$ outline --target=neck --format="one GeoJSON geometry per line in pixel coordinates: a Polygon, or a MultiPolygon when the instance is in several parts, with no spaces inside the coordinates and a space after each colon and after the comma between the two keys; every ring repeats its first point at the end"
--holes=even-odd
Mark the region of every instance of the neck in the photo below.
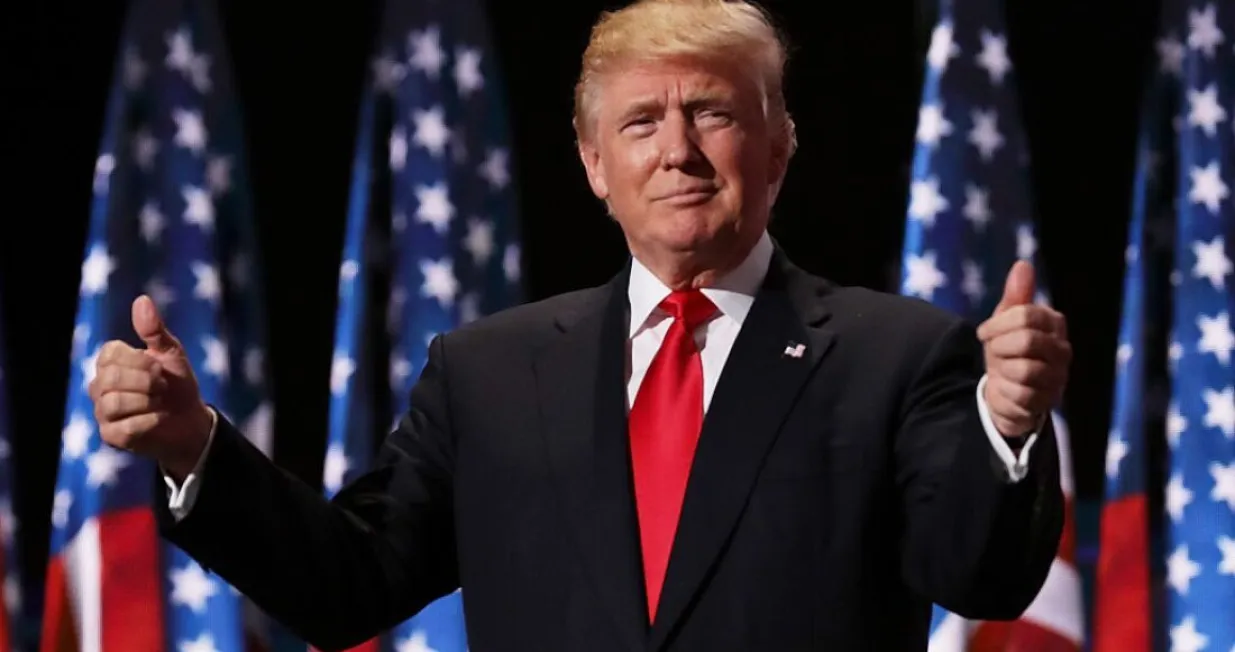
{"type": "Polygon", "coordinates": [[[697,289],[714,285],[717,279],[723,276],[741,264],[747,257],[762,234],[758,231],[751,236],[745,236],[728,247],[715,252],[701,251],[635,251],[634,256],[667,287],[673,290],[697,289]]]}

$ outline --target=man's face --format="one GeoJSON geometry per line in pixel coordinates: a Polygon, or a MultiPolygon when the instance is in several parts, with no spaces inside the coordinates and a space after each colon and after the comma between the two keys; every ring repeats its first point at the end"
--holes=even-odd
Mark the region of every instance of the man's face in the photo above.
{"type": "Polygon", "coordinates": [[[762,107],[762,94],[751,78],[729,65],[698,61],[648,62],[609,74],[601,80],[593,122],[579,149],[594,193],[607,202],[636,257],[656,259],[692,257],[702,264],[731,262],[735,249],[750,245],[766,227],[770,210],[769,200],[785,169],[785,147],[773,141],[762,107]]]}

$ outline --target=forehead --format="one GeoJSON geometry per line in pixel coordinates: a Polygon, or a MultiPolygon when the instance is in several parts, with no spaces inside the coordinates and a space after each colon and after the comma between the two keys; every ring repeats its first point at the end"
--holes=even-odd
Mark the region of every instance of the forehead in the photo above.
{"type": "Polygon", "coordinates": [[[757,88],[737,65],[728,61],[688,60],[658,60],[633,63],[615,69],[602,76],[599,85],[600,105],[603,113],[606,109],[619,111],[636,104],[654,103],[659,104],[695,101],[703,99],[725,99],[733,101],[758,100],[757,88]]]}

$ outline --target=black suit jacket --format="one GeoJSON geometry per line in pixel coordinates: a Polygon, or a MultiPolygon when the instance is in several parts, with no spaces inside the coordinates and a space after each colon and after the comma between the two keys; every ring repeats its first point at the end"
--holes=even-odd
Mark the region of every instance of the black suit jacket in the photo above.
{"type": "Polygon", "coordinates": [[[796,268],[778,251],[723,370],[704,423],[655,624],[647,622],[626,430],[625,359],[627,270],[608,284],[508,310],[435,339],[405,416],[383,444],[373,469],[328,502],[316,490],[278,469],[222,419],[204,466],[201,489],[191,513],[179,523],[159,504],[163,534],[318,648],[339,650],[408,618],[434,599],[462,586],[471,650],[594,652],[674,651],[925,650],[931,600],[967,617],[1010,620],[1024,611],[1044,581],[1061,533],[1063,514],[1055,440],[1049,424],[1032,451],[1029,477],[1009,484],[978,419],[975,388],[984,366],[973,328],[925,302],[860,289],[840,288],[796,268]],[[783,354],[799,342],[807,347],[801,358],[783,354]]]}

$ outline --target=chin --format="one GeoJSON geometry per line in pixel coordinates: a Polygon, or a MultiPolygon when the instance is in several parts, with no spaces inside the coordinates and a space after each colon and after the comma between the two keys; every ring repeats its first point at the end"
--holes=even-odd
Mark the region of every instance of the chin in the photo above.
{"type": "Polygon", "coordinates": [[[714,221],[712,216],[701,211],[697,214],[684,214],[688,211],[682,212],[663,222],[663,227],[660,231],[660,239],[663,244],[673,250],[685,252],[708,248],[723,232],[714,221]]]}

